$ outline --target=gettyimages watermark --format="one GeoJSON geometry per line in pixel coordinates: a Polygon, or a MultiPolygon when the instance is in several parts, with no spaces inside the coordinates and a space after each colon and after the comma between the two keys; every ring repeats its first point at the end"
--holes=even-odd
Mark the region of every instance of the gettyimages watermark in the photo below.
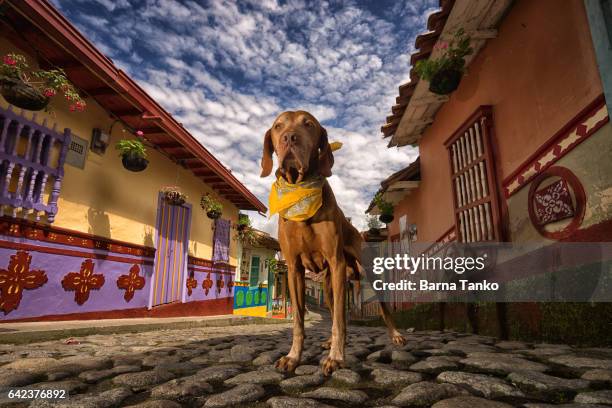
{"type": "Polygon", "coordinates": [[[612,302],[612,243],[558,243],[547,245],[540,243],[515,244],[511,243],[431,244],[404,242],[393,242],[367,243],[364,248],[362,261],[367,277],[362,283],[364,301],[375,297],[387,302],[468,302],[481,301],[506,302],[612,302]]]}

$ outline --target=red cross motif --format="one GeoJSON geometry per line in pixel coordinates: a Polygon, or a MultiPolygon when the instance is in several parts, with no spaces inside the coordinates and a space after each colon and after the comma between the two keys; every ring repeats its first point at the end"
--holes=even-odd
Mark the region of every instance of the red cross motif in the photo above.
{"type": "Polygon", "coordinates": [[[223,288],[225,283],[223,279],[223,275],[220,275],[216,282],[217,286],[217,290],[220,295],[222,289],[223,288]]]}
{"type": "Polygon", "coordinates": [[[119,289],[125,289],[124,299],[128,302],[132,299],[136,290],[140,290],[144,287],[145,283],[145,278],[139,275],[140,269],[138,265],[134,264],[131,268],[128,275],[121,275],[117,281],[117,285],[119,289]]]}
{"type": "Polygon", "coordinates": [[[22,298],[24,289],[30,290],[37,289],[49,281],[44,270],[30,270],[30,265],[32,257],[25,251],[17,251],[15,255],[11,255],[7,269],[0,269],[0,310],[7,314],[18,307],[22,298]]]}
{"type": "Polygon", "coordinates": [[[207,275],[206,279],[203,282],[202,286],[205,292],[205,295],[208,295],[209,291],[212,287],[213,286],[213,282],[210,277],[210,271],[207,275]]]}
{"type": "Polygon", "coordinates": [[[194,290],[197,286],[197,280],[193,277],[189,277],[186,282],[186,284],[188,296],[191,296],[192,294],[193,288],[194,290]]]}
{"type": "Polygon", "coordinates": [[[63,288],[67,291],[75,291],[75,302],[80,305],[84,304],[88,299],[91,290],[98,290],[105,284],[105,277],[101,274],[93,274],[95,264],[90,258],[81,263],[80,272],[71,272],[65,275],[61,283],[63,288]]]}

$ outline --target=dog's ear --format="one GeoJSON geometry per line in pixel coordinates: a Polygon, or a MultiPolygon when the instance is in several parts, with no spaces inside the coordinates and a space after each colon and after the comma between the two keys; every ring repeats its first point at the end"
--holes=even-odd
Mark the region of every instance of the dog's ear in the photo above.
{"type": "Polygon", "coordinates": [[[319,172],[322,176],[326,177],[330,177],[332,174],[331,170],[333,166],[334,162],[334,157],[330,145],[328,141],[328,137],[327,132],[325,128],[321,127],[321,132],[319,144],[319,172]]]}
{"type": "Polygon", "coordinates": [[[273,160],[272,156],[274,151],[271,135],[271,130],[268,130],[265,135],[264,139],[262,156],[261,163],[262,170],[260,176],[261,177],[267,177],[271,173],[273,164],[273,160]]]}

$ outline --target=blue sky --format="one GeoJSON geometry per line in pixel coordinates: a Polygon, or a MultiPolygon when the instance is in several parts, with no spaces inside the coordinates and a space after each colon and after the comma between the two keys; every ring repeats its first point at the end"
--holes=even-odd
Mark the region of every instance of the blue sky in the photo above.
{"type": "MultiPolygon", "coordinates": [[[[121,68],[142,86],[265,203],[272,178],[259,179],[259,165],[263,135],[279,112],[297,108],[311,111],[327,128],[330,139],[343,142],[344,146],[335,156],[334,174],[329,180],[344,211],[359,227],[364,226],[364,211],[382,179],[415,159],[417,152],[410,147],[387,149],[379,129],[396,100],[398,85],[408,81],[409,56],[413,51],[415,37],[426,30],[426,17],[437,9],[437,0],[393,1],[294,1],[260,0],[233,2],[222,1],[124,0],[54,0],[60,11],[121,68]]],[[[276,222],[254,215],[255,225],[274,234],[276,222]]]]}

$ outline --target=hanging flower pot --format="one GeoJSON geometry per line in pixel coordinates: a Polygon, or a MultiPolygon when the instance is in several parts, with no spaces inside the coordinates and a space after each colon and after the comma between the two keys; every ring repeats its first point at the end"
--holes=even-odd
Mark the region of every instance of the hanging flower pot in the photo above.
{"type": "Polygon", "coordinates": [[[368,230],[368,234],[374,236],[379,236],[380,234],[380,230],[377,228],[371,228],[368,230]]]}
{"type": "Polygon", "coordinates": [[[146,169],[149,163],[147,159],[138,156],[132,153],[127,153],[129,154],[122,155],[122,163],[125,169],[134,172],[140,172],[146,169]]]}
{"type": "Polygon", "coordinates": [[[463,70],[459,69],[455,67],[451,67],[439,71],[434,74],[430,81],[429,88],[430,91],[436,94],[442,95],[446,95],[451,93],[456,90],[460,82],[463,75],[463,70]]]}
{"type": "Polygon", "coordinates": [[[206,212],[207,217],[214,220],[220,218],[222,214],[222,212],[217,210],[210,210],[206,212]]]}
{"type": "Polygon", "coordinates": [[[470,40],[462,28],[455,33],[452,40],[448,43],[440,41],[436,44],[434,48],[441,51],[437,58],[430,58],[418,61],[415,66],[415,71],[420,78],[429,82],[429,90],[435,94],[444,95],[450,94],[457,89],[465,70],[465,57],[473,52],[470,46],[470,40]]]}
{"type": "Polygon", "coordinates": [[[251,226],[251,223],[249,218],[247,214],[245,214],[239,213],[238,220],[236,227],[237,231],[241,232],[245,230],[247,228],[251,226]]]}
{"type": "Polygon", "coordinates": [[[19,79],[6,77],[1,79],[1,93],[5,100],[12,105],[19,108],[32,111],[39,111],[45,109],[50,102],[50,98],[43,95],[43,93],[33,86],[19,79]]]}
{"type": "Polygon", "coordinates": [[[383,223],[388,224],[392,222],[394,218],[395,217],[391,214],[384,214],[384,213],[379,216],[379,220],[383,223]]]}
{"type": "Polygon", "coordinates": [[[394,218],[393,215],[394,207],[392,203],[385,200],[381,191],[379,191],[375,196],[373,200],[374,204],[377,206],[380,211],[381,215],[379,217],[380,222],[387,224],[391,222],[394,218]]]}
{"type": "Polygon", "coordinates": [[[120,151],[120,156],[122,159],[122,163],[125,168],[130,171],[137,172],[143,171],[147,167],[149,162],[146,158],[146,150],[143,143],[138,140],[130,140],[124,139],[117,142],[116,149],[120,151]]]}
{"type": "Polygon", "coordinates": [[[213,219],[217,219],[221,217],[223,207],[221,203],[214,199],[211,195],[207,193],[202,196],[200,203],[201,207],[206,213],[208,218],[213,219]]]}
{"type": "Polygon", "coordinates": [[[61,92],[69,103],[69,111],[85,111],[86,104],[74,86],[67,78],[66,74],[62,69],[36,70],[31,69],[25,57],[21,54],[11,53],[3,56],[0,62],[0,92],[7,102],[19,108],[34,111],[47,110],[50,99],[61,92]]]}
{"type": "Polygon", "coordinates": [[[162,188],[163,197],[166,202],[171,205],[178,206],[185,204],[187,196],[180,191],[178,187],[174,186],[171,186],[162,188]]]}

